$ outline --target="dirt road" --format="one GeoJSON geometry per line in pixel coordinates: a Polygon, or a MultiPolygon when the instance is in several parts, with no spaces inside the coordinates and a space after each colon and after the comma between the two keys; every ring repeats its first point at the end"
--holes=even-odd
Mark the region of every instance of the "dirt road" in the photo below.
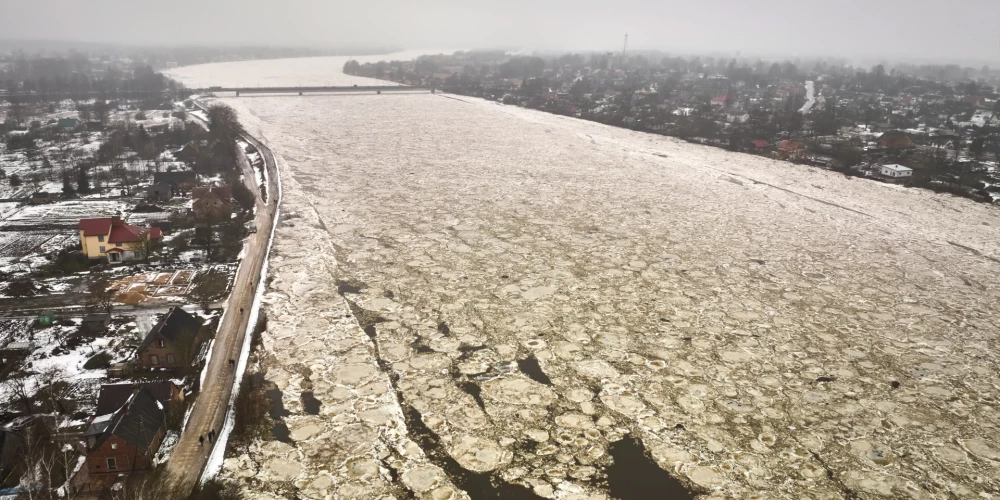
{"type": "Polygon", "coordinates": [[[260,279],[260,274],[268,252],[269,240],[279,200],[277,183],[278,175],[274,157],[270,150],[253,137],[245,136],[248,141],[260,150],[265,161],[269,179],[266,203],[261,199],[252,169],[244,165],[244,180],[251,191],[258,194],[257,198],[256,233],[250,235],[243,260],[238,270],[215,341],[204,382],[184,431],[166,466],[171,489],[189,491],[194,488],[206,464],[211,448],[208,441],[208,432],[214,429],[217,434],[223,425],[234,384],[235,369],[230,366],[230,360],[237,360],[243,347],[251,309],[260,279]],[[202,436],[206,437],[203,445],[198,439],[202,436]]]}

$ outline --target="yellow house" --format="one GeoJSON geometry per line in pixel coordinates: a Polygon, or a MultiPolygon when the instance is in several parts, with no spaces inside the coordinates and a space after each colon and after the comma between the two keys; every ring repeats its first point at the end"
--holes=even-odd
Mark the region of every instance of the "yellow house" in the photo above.
{"type": "Polygon", "coordinates": [[[121,262],[136,259],[136,254],[129,248],[129,243],[141,240],[147,232],[153,240],[161,239],[162,235],[159,228],[144,228],[128,225],[117,216],[106,218],[81,219],[78,224],[78,229],[83,253],[90,259],[96,259],[107,258],[109,262],[121,262]]]}

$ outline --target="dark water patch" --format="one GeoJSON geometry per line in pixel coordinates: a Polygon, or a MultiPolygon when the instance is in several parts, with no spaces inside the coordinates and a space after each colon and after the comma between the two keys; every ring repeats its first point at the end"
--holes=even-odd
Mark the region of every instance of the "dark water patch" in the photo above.
{"type": "Polygon", "coordinates": [[[283,418],[291,414],[283,407],[282,392],[272,383],[268,383],[270,388],[264,392],[269,401],[269,408],[268,413],[272,420],[275,422],[272,427],[272,435],[276,440],[287,443],[292,443],[287,425],[283,422],[283,418]]]}
{"type": "Polygon", "coordinates": [[[306,412],[312,415],[318,415],[320,408],[322,403],[315,397],[313,391],[306,391],[301,394],[301,398],[306,412]]]}
{"type": "Polygon", "coordinates": [[[286,424],[282,420],[281,422],[277,422],[272,426],[272,430],[271,432],[274,439],[281,442],[290,444],[294,442],[290,437],[290,432],[286,424]]]}
{"type": "Polygon", "coordinates": [[[459,383],[459,387],[464,391],[472,396],[481,409],[485,410],[485,404],[482,398],[481,394],[482,390],[480,386],[475,382],[471,381],[466,381],[459,383]]]}
{"type": "Polygon", "coordinates": [[[623,500],[665,499],[674,500],[695,499],[695,493],[687,488],[683,483],[658,466],[645,448],[641,441],[631,436],[629,436],[610,444],[609,451],[614,463],[606,469],[608,489],[611,497],[623,500]]]}
{"type": "Polygon", "coordinates": [[[829,376],[821,376],[816,379],[816,383],[829,383],[837,381],[837,377],[829,376]]]}
{"type": "Polygon", "coordinates": [[[517,361],[518,367],[522,373],[523,373],[533,380],[546,385],[552,385],[550,378],[546,375],[540,366],[537,358],[533,355],[517,361]]]}
{"type": "Polygon", "coordinates": [[[347,282],[349,281],[336,280],[337,289],[338,293],[342,295],[349,293],[353,294],[357,294],[361,293],[364,285],[359,283],[347,282]]]}
{"type": "Polygon", "coordinates": [[[371,325],[364,327],[363,330],[373,341],[377,341],[377,332],[375,327],[371,325]]]}
{"type": "Polygon", "coordinates": [[[383,296],[387,298],[392,299],[394,298],[394,293],[390,290],[384,290],[383,292],[383,296]]]}
{"type": "Polygon", "coordinates": [[[439,332],[446,336],[450,334],[450,329],[446,322],[443,322],[443,321],[438,323],[437,328],[439,332]]]}
{"type": "Polygon", "coordinates": [[[419,445],[431,462],[442,469],[455,486],[467,492],[472,500],[512,499],[541,500],[542,498],[525,486],[506,482],[498,474],[478,473],[465,469],[445,451],[439,437],[422,422],[421,413],[401,400],[407,429],[411,439],[419,445]]]}
{"type": "Polygon", "coordinates": [[[411,345],[417,353],[431,353],[436,352],[427,345],[419,341],[414,341],[411,345]]]}
{"type": "Polygon", "coordinates": [[[290,415],[290,413],[284,408],[282,398],[282,392],[273,383],[269,383],[269,389],[264,392],[270,403],[269,408],[269,416],[273,419],[278,420],[290,415]]]}

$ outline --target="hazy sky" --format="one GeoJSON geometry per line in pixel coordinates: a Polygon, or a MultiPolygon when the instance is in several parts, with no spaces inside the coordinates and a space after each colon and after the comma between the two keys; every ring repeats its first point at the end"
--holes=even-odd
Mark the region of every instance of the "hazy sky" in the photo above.
{"type": "Polygon", "coordinates": [[[0,0],[0,38],[22,38],[153,44],[250,44],[269,45],[426,47],[620,50],[624,34],[628,32],[630,48],[687,52],[708,51],[772,56],[837,55],[866,59],[889,58],[965,61],[1000,61],[1000,32],[995,28],[1000,16],[1000,0],[839,0],[833,1],[791,0],[593,0],[516,0],[483,2],[450,0],[234,0],[0,0]]]}

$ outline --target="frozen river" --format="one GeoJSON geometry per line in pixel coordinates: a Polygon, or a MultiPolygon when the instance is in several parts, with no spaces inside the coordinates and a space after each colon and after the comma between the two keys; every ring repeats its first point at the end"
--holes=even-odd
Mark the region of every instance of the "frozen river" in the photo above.
{"type": "MultiPolygon", "coordinates": [[[[827,171],[683,143],[672,139],[457,96],[409,94],[258,97],[226,100],[281,157],[284,199],[265,301],[270,325],[263,341],[265,376],[281,390],[287,432],[225,462],[223,477],[237,478],[255,498],[464,498],[606,498],[963,498],[1000,497],[1000,287],[1000,213],[968,200],[850,178],[827,171]]],[[[192,85],[364,83],[338,73],[345,59],[327,58],[196,66],[173,71],[192,85]]]]}

